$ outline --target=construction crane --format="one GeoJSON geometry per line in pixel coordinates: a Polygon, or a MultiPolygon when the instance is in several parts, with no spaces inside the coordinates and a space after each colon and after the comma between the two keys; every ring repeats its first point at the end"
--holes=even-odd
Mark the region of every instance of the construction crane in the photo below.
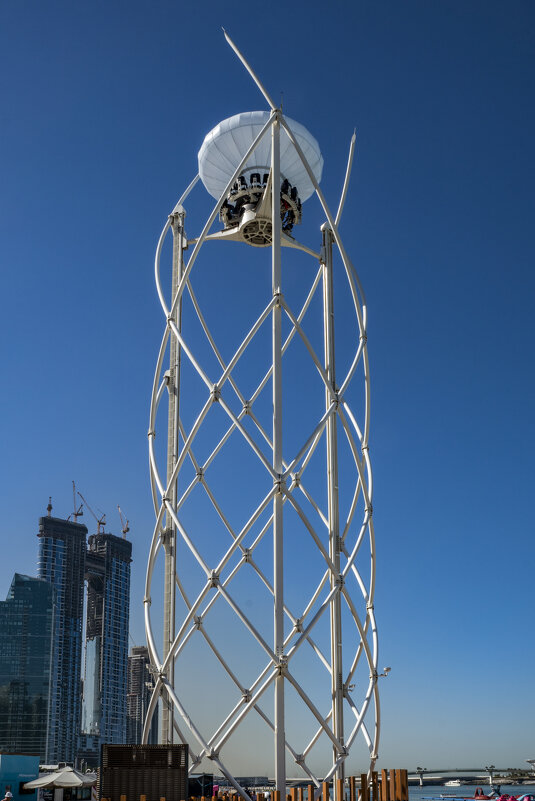
{"type": "MultiPolygon", "coordinates": [[[[76,498],[76,492],[75,483],[73,479],[72,483],[73,491],[73,505],[74,511],[72,515],[74,522],[77,523],[78,517],[83,516],[83,503],[77,505],[76,498]]],[[[67,519],[68,520],[72,519],[70,514],[67,519]]]]}
{"type": "Polygon", "coordinates": [[[77,494],[79,495],[83,502],[89,510],[92,515],[95,519],[97,523],[97,534],[104,533],[104,529],[106,520],[106,516],[105,513],[102,513],[102,510],[98,510],[101,512],[101,516],[99,519],[87,501],[82,494],[78,490],[77,494]],[[102,532],[100,531],[102,526],[102,532]]]}
{"type": "Polygon", "coordinates": [[[123,539],[126,539],[126,535],[129,531],[129,520],[124,517],[121,509],[119,505],[117,505],[118,510],[121,522],[122,531],[123,537],[123,539]]]}

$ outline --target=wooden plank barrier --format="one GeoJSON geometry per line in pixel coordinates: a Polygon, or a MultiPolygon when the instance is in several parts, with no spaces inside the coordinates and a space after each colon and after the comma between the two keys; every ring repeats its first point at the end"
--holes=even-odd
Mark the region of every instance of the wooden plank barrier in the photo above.
{"type": "Polygon", "coordinates": [[[304,789],[303,787],[299,787],[298,790],[298,801],[304,801],[304,789]]]}
{"type": "Polygon", "coordinates": [[[329,782],[323,782],[322,785],[322,801],[329,801],[329,782]]]}
{"type": "Polygon", "coordinates": [[[372,775],[372,795],[373,801],[380,801],[379,794],[379,785],[378,772],[373,770],[372,775]]]}
{"type": "Polygon", "coordinates": [[[381,801],[390,801],[389,794],[389,777],[388,770],[382,768],[381,773],[381,783],[380,787],[381,793],[381,801]]]}
{"type": "Polygon", "coordinates": [[[307,801],[314,801],[315,789],[315,788],[314,784],[308,784],[307,787],[307,801]]]}
{"type": "Polygon", "coordinates": [[[396,797],[395,784],[395,770],[390,768],[389,775],[389,796],[388,801],[395,801],[396,797]]]}
{"type": "Polygon", "coordinates": [[[401,782],[401,772],[398,768],[395,771],[395,801],[402,801],[401,782]]]}
{"type": "Polygon", "coordinates": [[[401,791],[402,801],[409,801],[408,778],[408,772],[405,768],[400,770],[401,786],[401,791]]]}
{"type": "Polygon", "coordinates": [[[344,784],[344,779],[336,779],[336,793],[335,795],[336,801],[345,801],[344,784]]]}
{"type": "Polygon", "coordinates": [[[363,773],[361,776],[361,786],[360,795],[361,801],[370,801],[368,782],[367,774],[363,773]]]}
{"type": "Polygon", "coordinates": [[[357,801],[356,786],[356,777],[354,776],[350,776],[348,782],[349,780],[349,801],[357,801]]]}

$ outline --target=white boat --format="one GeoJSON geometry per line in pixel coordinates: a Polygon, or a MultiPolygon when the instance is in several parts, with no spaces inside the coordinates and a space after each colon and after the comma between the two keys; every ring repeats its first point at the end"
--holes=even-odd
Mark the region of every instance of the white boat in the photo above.
{"type": "Polygon", "coordinates": [[[450,780],[446,782],[445,782],[444,786],[449,787],[458,787],[463,785],[462,781],[458,779],[453,779],[455,780],[450,780]]]}

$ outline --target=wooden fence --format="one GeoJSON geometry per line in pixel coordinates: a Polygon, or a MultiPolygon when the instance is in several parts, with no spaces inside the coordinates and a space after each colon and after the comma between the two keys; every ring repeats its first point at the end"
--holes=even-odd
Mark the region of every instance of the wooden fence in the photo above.
{"type": "MultiPolygon", "coordinates": [[[[331,784],[327,782],[322,783],[321,794],[314,784],[310,784],[306,787],[293,787],[286,797],[286,801],[333,801],[409,801],[408,782],[408,772],[404,769],[385,769],[378,772],[373,772],[370,778],[364,773],[360,777],[352,776],[345,781],[337,779],[333,784],[332,789],[333,795],[331,799],[331,784]]],[[[236,801],[236,794],[221,793],[216,796],[184,799],[180,801],[236,801]]],[[[281,801],[281,793],[275,790],[270,793],[269,801],[281,801]]],[[[137,801],[137,799],[128,799],[126,794],[120,794],[120,801],[137,801]]],[[[147,801],[147,795],[139,795],[139,801],[147,801]]],[[[264,793],[258,793],[257,801],[264,799],[264,793]]],[[[114,801],[114,799],[102,797],[101,801],[114,801]]],[[[166,797],[161,797],[158,801],[167,801],[166,797]]]]}

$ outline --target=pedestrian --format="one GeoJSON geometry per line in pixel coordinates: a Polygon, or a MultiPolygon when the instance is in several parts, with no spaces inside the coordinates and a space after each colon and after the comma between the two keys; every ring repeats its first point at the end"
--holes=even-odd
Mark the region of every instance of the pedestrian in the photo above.
{"type": "Polygon", "coordinates": [[[10,801],[13,797],[12,792],[8,790],[5,793],[3,801],[10,801]]]}

